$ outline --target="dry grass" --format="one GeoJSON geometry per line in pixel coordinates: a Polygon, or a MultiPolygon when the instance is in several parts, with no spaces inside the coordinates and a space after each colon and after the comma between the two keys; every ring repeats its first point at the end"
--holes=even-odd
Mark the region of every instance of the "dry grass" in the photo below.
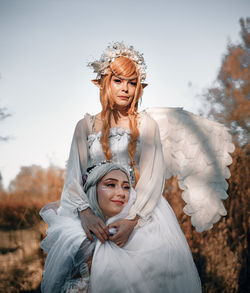
{"type": "Polygon", "coordinates": [[[8,230],[13,229],[18,230],[16,229],[26,228],[34,226],[37,222],[41,220],[39,213],[40,210],[43,205],[42,201],[31,201],[24,196],[22,200],[18,198],[17,200],[8,196],[8,199],[0,200],[0,208],[1,212],[0,217],[0,228],[8,230]]]}
{"type": "Polygon", "coordinates": [[[64,170],[58,168],[54,166],[52,166],[47,169],[43,169],[38,166],[33,165],[29,167],[22,167],[20,172],[14,180],[10,184],[9,191],[0,191],[0,229],[13,229],[28,228],[37,224],[41,219],[39,215],[40,209],[47,203],[54,201],[59,200],[63,186],[64,178],[64,170]]]}

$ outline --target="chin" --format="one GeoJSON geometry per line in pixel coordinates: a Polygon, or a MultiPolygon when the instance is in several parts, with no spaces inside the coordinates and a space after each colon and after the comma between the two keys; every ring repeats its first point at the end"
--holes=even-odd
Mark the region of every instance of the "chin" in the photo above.
{"type": "Polygon", "coordinates": [[[109,218],[115,216],[120,213],[122,209],[118,209],[116,210],[110,211],[108,216],[109,218]]]}
{"type": "Polygon", "coordinates": [[[125,102],[123,103],[117,103],[117,106],[123,108],[127,107],[129,104],[130,103],[125,102]]]}

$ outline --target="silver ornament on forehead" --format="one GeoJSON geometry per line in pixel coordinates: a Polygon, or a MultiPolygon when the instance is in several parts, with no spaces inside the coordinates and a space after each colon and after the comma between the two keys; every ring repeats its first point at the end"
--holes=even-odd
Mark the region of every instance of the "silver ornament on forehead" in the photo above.
{"type": "Polygon", "coordinates": [[[115,60],[117,58],[122,56],[125,57],[129,58],[134,61],[136,65],[139,72],[141,82],[144,82],[146,78],[146,68],[147,68],[144,60],[143,53],[139,53],[139,51],[136,51],[133,46],[130,46],[126,47],[123,42],[116,42],[114,43],[109,45],[101,56],[101,58],[92,62],[89,62],[87,66],[92,68],[94,69],[94,73],[97,73],[97,79],[99,79],[104,75],[108,74],[108,70],[109,64],[115,60]]]}

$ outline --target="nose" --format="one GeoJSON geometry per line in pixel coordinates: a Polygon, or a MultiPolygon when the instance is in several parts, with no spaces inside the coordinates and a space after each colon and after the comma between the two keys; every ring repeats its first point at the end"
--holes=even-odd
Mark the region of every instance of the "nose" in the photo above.
{"type": "Polygon", "coordinates": [[[128,92],[128,81],[127,80],[123,80],[122,83],[122,89],[123,91],[128,92]]]}
{"type": "Polygon", "coordinates": [[[117,190],[117,197],[118,195],[121,199],[125,199],[125,191],[123,187],[121,186],[119,186],[117,190]]]}

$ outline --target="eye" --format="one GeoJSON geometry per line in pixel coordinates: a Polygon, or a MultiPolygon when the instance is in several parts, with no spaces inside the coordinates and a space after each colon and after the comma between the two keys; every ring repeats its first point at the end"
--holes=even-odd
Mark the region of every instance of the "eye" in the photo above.
{"type": "Polygon", "coordinates": [[[120,83],[122,81],[119,79],[114,79],[115,84],[116,83],[120,83]]]}
{"type": "Polygon", "coordinates": [[[115,187],[115,184],[113,183],[108,183],[107,186],[110,187],[115,187]]]}
{"type": "Polygon", "coordinates": [[[127,185],[123,187],[124,189],[129,190],[130,190],[130,187],[131,186],[127,185]]]}
{"type": "Polygon", "coordinates": [[[130,82],[131,85],[136,86],[138,84],[135,82],[130,82]]]}

